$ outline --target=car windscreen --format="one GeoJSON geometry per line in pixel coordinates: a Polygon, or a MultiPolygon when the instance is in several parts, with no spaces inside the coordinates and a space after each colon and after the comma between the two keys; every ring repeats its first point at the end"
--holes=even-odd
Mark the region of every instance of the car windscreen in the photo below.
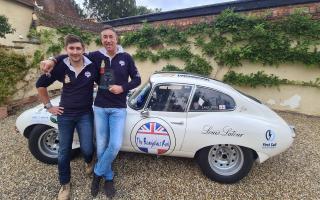
{"type": "Polygon", "coordinates": [[[132,108],[136,110],[139,110],[143,108],[145,103],[146,102],[150,92],[151,88],[152,87],[150,82],[148,82],[146,83],[131,95],[130,99],[129,97],[128,105],[132,108]]]}

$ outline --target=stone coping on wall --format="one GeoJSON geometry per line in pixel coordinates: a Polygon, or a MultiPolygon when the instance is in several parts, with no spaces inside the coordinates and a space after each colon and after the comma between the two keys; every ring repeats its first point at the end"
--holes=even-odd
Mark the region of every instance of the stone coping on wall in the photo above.
{"type": "Polygon", "coordinates": [[[0,44],[0,48],[9,49],[24,49],[24,47],[20,46],[16,46],[4,45],[0,44]]]}
{"type": "Polygon", "coordinates": [[[34,5],[32,0],[13,0],[20,3],[26,6],[31,7],[32,7],[33,9],[34,5]]]}
{"type": "Polygon", "coordinates": [[[40,45],[40,42],[38,41],[11,41],[15,44],[31,44],[40,45]]]}
{"type": "MultiPolygon", "coordinates": [[[[39,102],[40,105],[40,103],[38,95],[34,95],[22,99],[11,101],[10,102],[7,106],[8,112],[10,114],[14,113],[17,110],[24,106],[32,103],[39,102]]],[[[50,99],[57,96],[61,94],[61,89],[56,89],[54,90],[50,90],[48,91],[50,99]]]]}

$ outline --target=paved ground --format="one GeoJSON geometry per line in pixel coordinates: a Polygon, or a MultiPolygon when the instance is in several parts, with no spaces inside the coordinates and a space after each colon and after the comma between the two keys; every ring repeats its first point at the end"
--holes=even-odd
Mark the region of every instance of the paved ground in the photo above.
{"type": "MultiPolygon", "coordinates": [[[[167,157],[159,157],[130,153],[121,153],[117,159],[114,167],[117,174],[116,185],[118,193],[115,199],[233,199],[320,199],[320,118],[288,113],[278,113],[291,124],[295,124],[297,131],[297,137],[292,147],[287,151],[260,164],[255,164],[248,176],[238,183],[231,185],[225,185],[210,181],[200,171],[195,161],[191,159],[167,157]]],[[[2,146],[0,152],[0,199],[6,200],[17,199],[54,199],[59,188],[56,166],[43,164],[34,159],[27,147],[27,140],[14,132],[14,126],[15,120],[19,113],[0,121],[0,139],[2,146]]],[[[73,199],[93,199],[90,195],[91,178],[83,176],[83,161],[78,157],[72,163],[72,169],[73,199]]],[[[96,199],[105,199],[104,195],[100,193],[96,199]]]]}

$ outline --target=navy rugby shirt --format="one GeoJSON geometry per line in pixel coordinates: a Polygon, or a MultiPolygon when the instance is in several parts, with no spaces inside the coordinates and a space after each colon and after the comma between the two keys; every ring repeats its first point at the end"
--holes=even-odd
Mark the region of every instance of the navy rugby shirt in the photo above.
{"type": "Polygon", "coordinates": [[[59,106],[64,107],[64,111],[63,115],[68,116],[75,116],[86,113],[92,111],[93,95],[93,88],[94,84],[98,79],[98,67],[87,58],[88,57],[83,56],[84,60],[84,67],[77,76],[74,69],[71,65],[68,57],[66,57],[62,60],[60,60],[51,72],[50,76],[44,74],[40,76],[36,84],[36,88],[43,87],[47,87],[57,80],[63,84],[61,98],[59,106]]]}
{"type": "MultiPolygon", "coordinates": [[[[123,93],[119,94],[114,94],[106,90],[99,88],[95,100],[94,105],[98,107],[109,108],[126,108],[127,106],[126,102],[126,98],[128,91],[135,88],[140,85],[141,81],[140,75],[131,56],[127,53],[123,51],[122,47],[118,45],[116,55],[112,58],[108,56],[105,48],[102,48],[97,51],[91,52],[86,55],[92,62],[96,65],[100,67],[103,59],[106,65],[106,70],[108,69],[113,72],[114,79],[116,85],[121,85],[124,91],[123,93]],[[128,81],[130,76],[130,82],[128,81]]],[[[56,58],[58,61],[65,57],[63,55],[56,58]]]]}

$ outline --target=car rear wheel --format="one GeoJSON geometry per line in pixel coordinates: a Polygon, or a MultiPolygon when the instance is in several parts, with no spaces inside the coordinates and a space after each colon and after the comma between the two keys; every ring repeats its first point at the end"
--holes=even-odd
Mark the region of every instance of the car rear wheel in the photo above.
{"type": "Polygon", "coordinates": [[[254,155],[252,150],[248,148],[240,146],[227,144],[220,144],[204,148],[199,151],[198,158],[198,162],[200,167],[202,171],[206,176],[212,180],[223,183],[234,183],[240,180],[247,175],[251,168],[254,161],[254,155]]]}
{"type": "MultiPolygon", "coordinates": [[[[49,164],[57,164],[58,160],[58,153],[59,145],[58,130],[55,128],[45,125],[36,125],[32,130],[29,136],[29,149],[33,156],[40,161],[49,164]]],[[[72,158],[77,154],[77,150],[75,149],[73,150],[72,151],[72,158]]]]}

